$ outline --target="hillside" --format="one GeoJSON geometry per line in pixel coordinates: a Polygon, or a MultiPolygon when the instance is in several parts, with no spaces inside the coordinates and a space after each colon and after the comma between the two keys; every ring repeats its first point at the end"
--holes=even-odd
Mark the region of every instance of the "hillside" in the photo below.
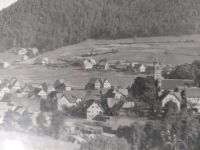
{"type": "Polygon", "coordinates": [[[122,0],[46,0],[19,0],[16,3],[0,12],[0,41],[1,49],[8,48],[15,46],[27,47],[32,46],[36,47],[44,51],[50,50],[70,44],[74,44],[89,38],[110,38],[114,39],[141,36],[175,35],[199,33],[200,11],[200,0],[122,0]]]}

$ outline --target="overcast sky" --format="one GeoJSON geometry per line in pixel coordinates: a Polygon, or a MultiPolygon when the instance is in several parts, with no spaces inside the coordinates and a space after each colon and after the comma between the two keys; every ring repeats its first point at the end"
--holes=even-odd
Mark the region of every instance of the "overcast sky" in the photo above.
{"type": "Polygon", "coordinates": [[[7,7],[13,3],[17,1],[18,0],[0,0],[0,10],[2,10],[2,9],[7,7]]]}

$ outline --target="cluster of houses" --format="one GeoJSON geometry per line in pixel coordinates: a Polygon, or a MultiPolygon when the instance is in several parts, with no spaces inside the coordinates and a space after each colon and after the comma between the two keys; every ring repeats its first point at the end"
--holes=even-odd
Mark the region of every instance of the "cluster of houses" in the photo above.
{"type": "Polygon", "coordinates": [[[23,61],[28,60],[28,59],[36,57],[39,53],[39,50],[36,48],[22,48],[18,50],[18,56],[20,56],[20,59],[23,61]]]}
{"type": "MultiPolygon", "coordinates": [[[[65,111],[69,108],[75,108],[81,105],[84,110],[82,115],[89,120],[97,119],[101,119],[105,117],[105,112],[106,110],[106,115],[110,114],[110,116],[115,115],[129,116],[134,109],[135,105],[133,98],[129,94],[129,90],[125,87],[114,87],[108,79],[93,77],[95,78],[90,78],[86,84],[84,89],[75,90],[66,80],[57,80],[52,84],[47,84],[46,82],[39,84],[34,84],[22,83],[15,78],[8,80],[4,80],[0,81],[0,116],[1,116],[12,107],[12,111],[14,107],[21,107],[16,111],[22,111],[23,110],[31,113],[40,112],[65,111]]],[[[191,109],[197,112],[200,112],[200,88],[194,86],[194,81],[190,80],[174,79],[163,79],[162,74],[163,66],[156,60],[154,63],[154,80],[158,87],[158,93],[161,104],[161,107],[165,110],[173,108],[177,111],[181,110],[183,106],[187,106],[188,109],[191,109]]]]}
{"type": "MultiPolygon", "coordinates": [[[[108,71],[112,69],[113,70],[115,70],[119,72],[131,72],[137,74],[153,74],[154,72],[154,64],[150,63],[150,64],[147,63],[131,62],[124,60],[101,60],[98,62],[93,58],[87,58],[86,60],[85,58],[83,62],[84,70],[88,71],[93,70],[101,70],[108,71]]],[[[165,65],[163,69],[164,69],[168,72],[170,72],[171,71],[173,67],[169,64],[167,65],[165,65]]]]}

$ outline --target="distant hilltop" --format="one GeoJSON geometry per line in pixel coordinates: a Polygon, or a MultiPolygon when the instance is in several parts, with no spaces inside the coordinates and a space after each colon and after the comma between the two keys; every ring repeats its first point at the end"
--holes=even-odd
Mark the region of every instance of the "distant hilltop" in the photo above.
{"type": "Polygon", "coordinates": [[[92,0],[85,0],[17,0],[19,1],[0,12],[0,41],[1,49],[15,47],[36,47],[45,51],[51,50],[70,44],[74,44],[89,38],[98,38],[111,39],[144,36],[177,35],[186,34],[199,34],[200,6],[200,0],[181,0],[177,1],[161,0],[92,0]]]}

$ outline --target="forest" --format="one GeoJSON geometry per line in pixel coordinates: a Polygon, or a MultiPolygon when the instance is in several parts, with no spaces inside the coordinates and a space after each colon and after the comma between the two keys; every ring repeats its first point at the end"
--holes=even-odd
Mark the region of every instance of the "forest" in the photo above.
{"type": "Polygon", "coordinates": [[[131,38],[145,36],[158,36],[173,35],[178,36],[184,34],[197,34],[200,32],[199,28],[200,18],[200,0],[120,0],[18,0],[17,2],[0,12],[0,48],[2,49],[14,47],[36,47],[40,49],[40,51],[48,51],[60,47],[80,42],[90,38],[98,39],[101,38],[106,39],[127,38],[131,38]]]}

